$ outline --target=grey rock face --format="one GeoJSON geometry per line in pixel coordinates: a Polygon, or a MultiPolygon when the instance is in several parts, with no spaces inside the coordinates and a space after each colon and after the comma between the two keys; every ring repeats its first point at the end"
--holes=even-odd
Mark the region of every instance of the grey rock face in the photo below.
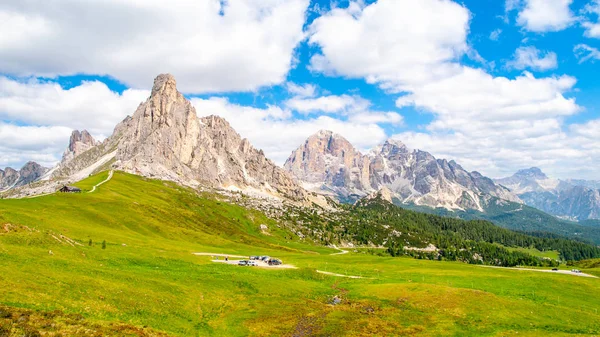
{"type": "Polygon", "coordinates": [[[594,181],[574,180],[561,180],[549,178],[538,168],[532,168],[525,170],[521,170],[512,176],[496,180],[496,182],[505,186],[517,194],[526,204],[556,216],[573,220],[580,220],[596,219],[600,218],[600,191],[594,181]]]}
{"type": "Polygon", "coordinates": [[[4,170],[0,170],[0,191],[6,190],[17,187],[23,186],[36,181],[40,179],[48,170],[37,163],[30,161],[23,166],[19,171],[17,171],[9,167],[4,170]]]}
{"type": "MultiPolygon", "coordinates": [[[[68,176],[79,172],[92,173],[91,167],[101,167],[99,163],[139,175],[173,181],[192,186],[203,185],[234,190],[245,190],[253,193],[284,197],[297,200],[304,200],[307,194],[293,179],[290,175],[265,157],[263,152],[254,148],[247,139],[242,139],[223,117],[211,116],[198,118],[194,106],[177,90],[176,81],[172,75],[162,74],[155,79],[150,97],[138,106],[137,110],[116,126],[112,136],[102,143],[87,148],[85,152],[74,155],[72,159],[63,164],[55,176],[68,176]]],[[[80,138],[75,131],[72,139],[77,144],[91,145],[94,139],[82,133],[80,138]]],[[[74,153],[69,146],[68,153],[74,153]]]]}
{"type": "Polygon", "coordinates": [[[428,153],[420,150],[410,150],[403,143],[391,139],[374,149],[367,155],[363,155],[341,136],[327,131],[322,131],[312,136],[289,157],[283,168],[292,173],[308,187],[328,193],[332,193],[344,200],[367,195],[386,187],[392,194],[403,202],[434,207],[443,207],[451,209],[472,209],[483,210],[491,197],[520,202],[518,198],[505,188],[497,185],[491,180],[476,172],[469,173],[454,161],[438,160],[428,153]]]}
{"type": "Polygon", "coordinates": [[[116,158],[118,167],[139,174],[177,180],[185,180],[189,183],[196,182],[213,186],[234,189],[248,189],[280,195],[295,199],[305,198],[305,191],[295,183],[290,175],[265,157],[263,152],[254,148],[247,139],[242,139],[224,118],[213,116],[198,118],[195,109],[185,97],[177,91],[175,78],[169,74],[158,76],[155,80],[151,95],[146,102],[141,104],[131,118],[127,119],[117,126],[115,133],[119,136],[116,158]]]}
{"type": "Polygon", "coordinates": [[[70,161],[74,158],[85,152],[91,148],[99,144],[89,133],[87,130],[80,131],[74,130],[71,135],[70,140],[68,147],[64,153],[62,159],[62,163],[65,164],[70,161]]]}
{"type": "Polygon", "coordinates": [[[370,189],[370,164],[369,159],[356,150],[346,139],[329,131],[322,130],[308,138],[304,144],[294,151],[284,164],[284,168],[300,179],[304,184],[305,188],[318,191],[325,189],[333,193],[347,196],[355,194],[362,195],[370,189]]]}
{"type": "Polygon", "coordinates": [[[19,179],[19,172],[9,167],[8,167],[4,170],[0,170],[0,191],[8,189],[14,186],[19,179]]]}

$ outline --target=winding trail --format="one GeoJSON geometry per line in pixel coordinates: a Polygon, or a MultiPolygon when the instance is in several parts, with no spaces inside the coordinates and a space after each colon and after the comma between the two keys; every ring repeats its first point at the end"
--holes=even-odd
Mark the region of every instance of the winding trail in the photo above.
{"type": "Polygon", "coordinates": [[[113,175],[113,170],[112,170],[110,171],[109,172],[108,177],[103,181],[93,186],[93,188],[89,191],[86,193],[91,193],[95,191],[97,187],[98,187],[103,184],[111,180],[111,179],[113,175]]]}
{"type": "Polygon", "coordinates": [[[333,248],[339,251],[338,253],[333,253],[329,255],[340,255],[349,253],[349,251],[338,248],[336,245],[333,245],[333,248]]]}
{"type": "MultiPolygon", "coordinates": [[[[316,272],[322,274],[332,276],[349,278],[354,279],[362,279],[366,277],[352,275],[348,275],[340,274],[329,272],[318,270],[316,270],[316,272]]],[[[341,254],[343,253],[339,253],[337,254],[341,254]]]]}

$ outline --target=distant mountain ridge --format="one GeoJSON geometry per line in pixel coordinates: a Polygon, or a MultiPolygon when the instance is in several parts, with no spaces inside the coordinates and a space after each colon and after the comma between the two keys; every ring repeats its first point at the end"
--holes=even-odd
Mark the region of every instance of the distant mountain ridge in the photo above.
{"type": "Polygon", "coordinates": [[[510,177],[494,180],[499,184],[503,185],[515,193],[528,205],[539,209],[550,214],[567,219],[580,221],[600,218],[600,183],[594,181],[576,180],[562,180],[550,178],[537,167],[532,168],[519,171],[510,177]]]}
{"type": "Polygon", "coordinates": [[[343,137],[330,131],[322,130],[308,138],[305,143],[295,150],[283,165],[285,169],[296,176],[308,190],[335,196],[341,200],[353,201],[377,191],[384,187],[390,190],[392,195],[401,202],[425,206],[460,210],[473,209],[484,211],[490,202],[496,202],[500,199],[512,202],[521,202],[518,197],[505,188],[496,184],[489,178],[483,176],[477,172],[468,172],[455,162],[442,159],[437,159],[425,151],[408,149],[402,142],[390,139],[364,155],[357,150],[343,137]]]}
{"type": "Polygon", "coordinates": [[[0,170],[0,191],[5,191],[17,187],[24,186],[28,184],[36,181],[40,179],[48,170],[48,169],[35,162],[31,161],[27,163],[18,171],[9,167],[4,170],[0,170]]]}

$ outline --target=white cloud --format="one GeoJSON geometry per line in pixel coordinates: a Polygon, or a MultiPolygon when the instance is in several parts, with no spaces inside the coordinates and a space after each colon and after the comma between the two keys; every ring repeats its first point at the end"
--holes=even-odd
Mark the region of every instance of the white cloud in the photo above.
{"type": "Polygon", "coordinates": [[[597,49],[585,44],[579,44],[574,47],[574,52],[576,57],[579,61],[579,63],[583,63],[589,60],[595,61],[593,60],[600,60],[600,50],[597,49]]]}
{"type": "Polygon", "coordinates": [[[358,96],[342,95],[330,95],[313,98],[307,98],[295,97],[284,102],[285,106],[293,110],[306,115],[327,113],[325,114],[333,114],[346,117],[347,120],[360,123],[387,123],[397,125],[403,124],[403,118],[400,114],[390,111],[379,111],[371,109],[372,103],[368,100],[358,96]]]}
{"type": "Polygon", "coordinates": [[[311,135],[323,129],[331,130],[342,135],[360,149],[364,151],[384,141],[387,137],[385,132],[378,123],[387,123],[390,118],[378,120],[369,114],[369,119],[363,119],[359,117],[354,120],[344,120],[328,116],[321,116],[305,119],[296,119],[292,117],[291,111],[272,106],[262,109],[234,104],[224,98],[214,97],[209,99],[192,98],[192,103],[195,107],[199,116],[203,116],[215,114],[227,119],[235,130],[243,137],[248,138],[254,146],[263,150],[268,158],[274,160],[277,164],[282,165],[292,152],[299,146],[311,135]]]}
{"type": "Polygon", "coordinates": [[[309,29],[309,43],[320,47],[322,52],[311,57],[311,69],[328,74],[337,74],[354,78],[364,78],[371,83],[379,83],[389,90],[398,91],[407,90],[407,84],[424,83],[443,77],[457,70],[446,63],[455,61],[469,50],[466,40],[470,15],[467,9],[456,3],[449,1],[431,0],[409,1],[389,1],[384,0],[367,6],[361,11],[360,4],[355,3],[347,9],[337,8],[314,20],[309,29]]]}
{"type": "Polygon", "coordinates": [[[128,89],[121,94],[113,92],[101,81],[84,82],[80,85],[67,90],[56,83],[35,80],[19,81],[0,76],[0,120],[11,121],[11,124],[0,123],[0,166],[19,166],[29,160],[34,160],[48,166],[55,164],[68,144],[70,132],[74,129],[87,129],[95,137],[101,139],[111,135],[115,125],[128,115],[132,115],[138,105],[149,96],[149,91],[128,89]]]}
{"type": "Polygon", "coordinates": [[[289,93],[295,96],[300,97],[311,97],[315,96],[317,91],[317,87],[315,85],[311,84],[307,84],[301,85],[290,82],[286,83],[286,87],[289,93]]]}
{"type": "MultiPolygon", "coordinates": [[[[411,146],[432,152],[436,156],[454,159],[469,169],[493,176],[511,175],[516,169],[536,165],[547,168],[549,173],[565,174],[576,171],[577,163],[584,163],[589,154],[585,149],[571,146],[572,134],[564,131],[566,118],[582,110],[569,95],[577,81],[569,75],[537,78],[527,72],[514,78],[493,76],[484,70],[461,65],[457,57],[471,53],[465,39],[469,30],[469,12],[464,8],[450,1],[414,1],[382,1],[367,6],[360,12],[336,9],[316,20],[310,28],[310,42],[320,48],[320,53],[313,57],[312,69],[342,76],[362,78],[387,90],[402,92],[396,103],[398,107],[410,106],[433,115],[433,121],[421,129],[395,135],[411,146]],[[435,50],[434,55],[426,55],[425,50],[435,50]],[[565,166],[566,159],[575,164],[565,166]]],[[[548,69],[555,67],[555,55],[551,53],[544,54],[531,49],[523,49],[534,54],[517,55],[515,66],[519,68],[548,69]]],[[[523,21],[535,27],[559,27],[559,20],[548,20],[541,26],[542,17],[534,15],[540,4],[532,0],[525,4],[516,1],[507,4],[507,9],[521,8],[523,21]]]]}
{"type": "Polygon", "coordinates": [[[582,23],[582,25],[586,30],[584,35],[591,38],[600,38],[600,0],[593,0],[583,8],[583,13],[589,16],[582,23]],[[589,17],[590,16],[595,17],[595,21],[589,17]]]}
{"type": "Polygon", "coordinates": [[[44,82],[32,79],[24,82],[11,79],[4,77],[0,77],[0,120],[8,120],[16,123],[45,126],[61,126],[73,129],[88,129],[93,135],[101,137],[110,135],[115,125],[126,116],[132,114],[140,103],[149,96],[149,91],[129,89],[120,94],[113,92],[103,83],[98,81],[84,82],[80,85],[67,90],[54,82],[44,82]]]}
{"type": "Polygon", "coordinates": [[[365,110],[370,106],[370,102],[367,100],[356,96],[342,95],[340,96],[334,95],[324,96],[316,98],[302,98],[296,97],[288,100],[284,103],[289,108],[304,114],[308,114],[320,112],[329,113],[346,113],[350,111],[365,110]]]}
{"type": "Polygon", "coordinates": [[[7,166],[19,169],[25,162],[33,160],[44,166],[49,167],[53,165],[60,159],[60,155],[64,150],[68,144],[69,137],[72,130],[70,128],[57,126],[44,127],[28,126],[19,126],[11,124],[0,123],[0,159],[1,169],[7,166]]]}
{"type": "Polygon", "coordinates": [[[57,3],[50,1],[35,2],[15,0],[0,1],[0,68],[4,73],[21,77],[34,75],[49,77],[82,73],[91,74],[108,74],[134,88],[148,88],[157,74],[167,72],[174,74],[182,91],[190,93],[232,91],[248,91],[283,82],[293,62],[293,50],[304,37],[303,26],[309,0],[240,0],[232,1],[210,0],[194,1],[186,0],[160,1],[118,0],[96,1],[64,0],[59,3],[61,10],[57,10],[57,3]]]}
{"type": "Polygon", "coordinates": [[[498,41],[500,36],[502,32],[502,29],[496,29],[490,33],[489,39],[493,41],[498,41]]]}
{"type": "Polygon", "coordinates": [[[517,24],[530,31],[539,33],[546,32],[553,32],[562,30],[573,24],[576,20],[570,8],[570,6],[573,0],[525,0],[525,5],[518,14],[517,20],[517,24]]]}
{"type": "Polygon", "coordinates": [[[520,47],[515,51],[513,60],[507,62],[507,67],[515,69],[523,70],[528,68],[536,70],[543,71],[557,68],[558,65],[556,52],[546,52],[544,53],[532,46],[528,46],[526,47],[520,47]]]}

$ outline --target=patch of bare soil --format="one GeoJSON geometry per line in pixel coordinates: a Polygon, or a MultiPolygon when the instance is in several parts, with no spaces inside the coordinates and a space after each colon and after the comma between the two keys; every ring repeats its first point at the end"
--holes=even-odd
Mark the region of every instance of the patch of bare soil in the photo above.
{"type": "Polygon", "coordinates": [[[103,323],[90,321],[78,314],[67,314],[60,311],[43,312],[4,306],[0,305],[0,337],[23,337],[60,336],[127,336],[150,337],[165,337],[169,335],[143,327],[139,327],[123,323],[103,323]]]}

